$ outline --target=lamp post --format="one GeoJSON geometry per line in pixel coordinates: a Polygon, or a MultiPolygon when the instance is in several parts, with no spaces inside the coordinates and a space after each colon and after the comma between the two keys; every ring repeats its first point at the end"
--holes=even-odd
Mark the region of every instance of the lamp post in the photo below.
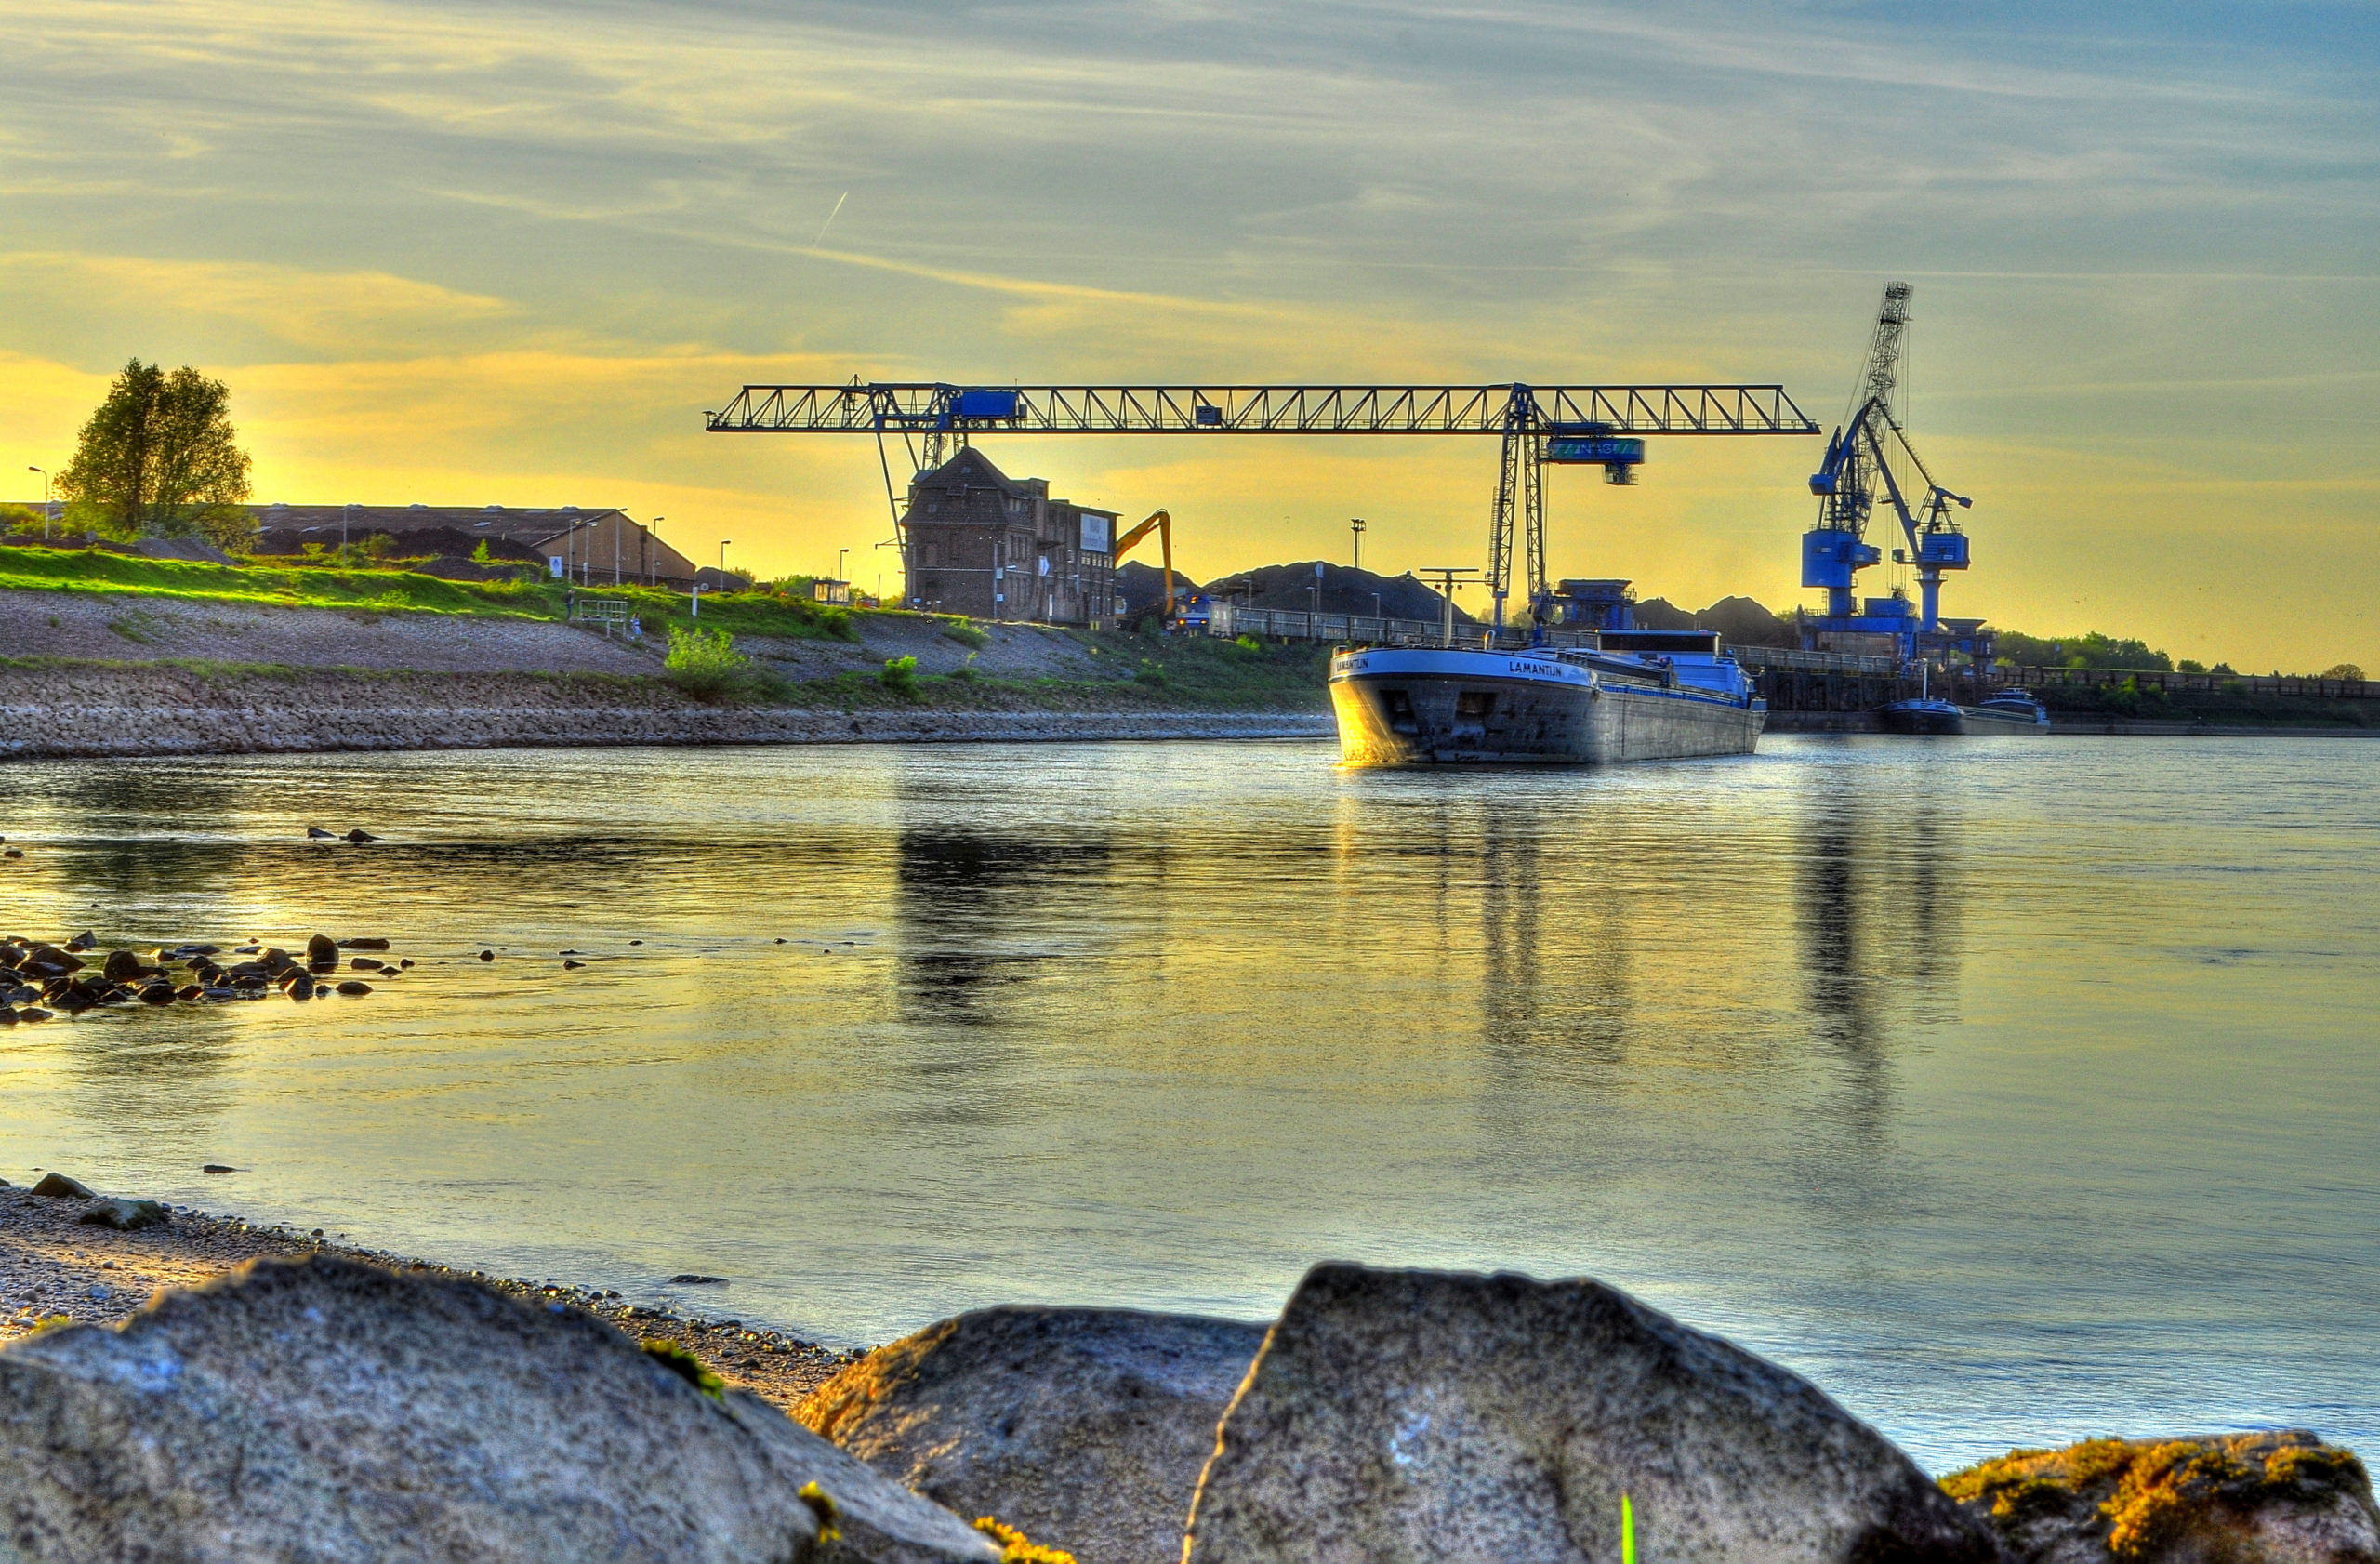
{"type": "MultiPolygon", "coordinates": [[[[654,585],[657,575],[657,560],[651,550],[646,550],[648,561],[648,587],[654,585]]],[[[666,516],[654,515],[650,523],[648,530],[654,541],[659,542],[659,528],[666,516]]]]}
{"type": "Polygon", "coordinates": [[[346,558],[346,553],[349,544],[349,529],[350,518],[357,508],[355,504],[351,502],[342,507],[341,519],[341,540],[340,547],[343,565],[349,563],[346,558]]]}
{"type": "Polygon", "coordinates": [[[721,539],[720,543],[720,559],[719,571],[721,578],[718,590],[725,590],[726,572],[724,563],[725,552],[731,540],[721,539]]]}
{"type": "Polygon", "coordinates": [[[844,563],[850,551],[848,548],[839,549],[838,563],[836,577],[839,581],[846,581],[844,563]]]}
{"type": "Polygon", "coordinates": [[[1367,528],[1367,523],[1361,517],[1351,520],[1351,530],[1354,536],[1354,568],[1361,570],[1361,546],[1363,536],[1367,528]]]}
{"type": "Polygon", "coordinates": [[[50,476],[45,469],[28,464],[27,471],[41,474],[44,478],[44,497],[43,501],[44,522],[44,539],[46,543],[51,537],[52,510],[52,488],[50,476]]]}

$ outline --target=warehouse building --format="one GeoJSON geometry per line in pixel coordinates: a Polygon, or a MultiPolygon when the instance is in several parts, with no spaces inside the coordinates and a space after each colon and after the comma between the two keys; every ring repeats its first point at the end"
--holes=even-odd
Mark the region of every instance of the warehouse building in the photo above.
{"type": "Polygon", "coordinates": [[[467,563],[483,542],[492,565],[542,563],[551,576],[588,587],[641,583],[683,590],[700,577],[707,590],[715,585],[716,570],[701,568],[618,508],[444,507],[416,503],[408,506],[273,504],[245,507],[258,526],[257,554],[298,556],[312,547],[327,552],[345,541],[359,545],[375,535],[386,536],[396,555],[467,563]]]}

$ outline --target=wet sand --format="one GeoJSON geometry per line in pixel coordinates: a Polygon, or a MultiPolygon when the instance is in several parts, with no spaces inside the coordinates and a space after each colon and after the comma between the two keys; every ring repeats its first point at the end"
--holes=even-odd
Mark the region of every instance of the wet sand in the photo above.
{"type": "Polygon", "coordinates": [[[541,1305],[561,1304],[605,1320],[639,1340],[666,1339],[693,1353],[720,1378],[787,1410],[859,1353],[846,1353],[773,1332],[747,1330],[736,1319],[702,1319],[626,1303],[615,1293],[553,1281],[502,1278],[338,1242],[324,1236],[174,1207],[165,1226],[124,1232],[82,1223],[98,1201],[73,1197],[41,1197],[18,1185],[0,1188],[0,1347],[60,1317],[82,1323],[116,1324],[135,1314],[161,1291],[199,1286],[252,1260],[332,1253],[382,1266],[472,1277],[509,1295],[541,1305]]]}

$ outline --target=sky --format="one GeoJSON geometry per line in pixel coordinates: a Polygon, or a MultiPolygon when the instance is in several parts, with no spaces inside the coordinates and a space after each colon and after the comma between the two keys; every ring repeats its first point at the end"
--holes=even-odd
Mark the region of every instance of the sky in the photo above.
{"type": "MultiPolygon", "coordinates": [[[[1151,0],[1143,5],[454,0],[8,0],[0,34],[0,472],[63,466],[79,425],[126,357],[196,365],[228,383],[261,501],[623,506],[693,556],[771,574],[848,569],[863,590],[898,584],[883,480],[869,439],[709,435],[703,418],[747,381],[1276,384],[1779,382],[1825,426],[1843,419],[1885,280],[1913,284],[1907,411],[1912,439],[1946,485],[1972,497],[1973,570],[1945,588],[1945,610],[2044,635],[2096,629],[2255,671],[2380,661],[2380,13],[2372,4],[1938,5],[1151,0]]],[[[994,460],[1082,503],[1175,516],[1180,559],[1200,577],[1279,560],[1345,557],[1359,515],[1368,568],[1482,564],[1497,452],[1486,439],[984,439],[994,460]]],[[[1636,489],[1557,471],[1548,509],[1554,573],[1633,577],[1644,596],[1816,604],[1797,580],[1818,439],[1656,439],[1636,489]]]]}

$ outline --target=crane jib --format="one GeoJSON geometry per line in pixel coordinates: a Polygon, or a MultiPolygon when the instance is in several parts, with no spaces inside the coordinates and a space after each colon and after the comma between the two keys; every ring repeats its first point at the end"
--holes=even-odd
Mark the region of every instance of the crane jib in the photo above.
{"type": "MultiPolygon", "coordinates": [[[[1557,440],[1654,434],[1807,435],[1820,431],[1778,385],[1446,386],[1130,386],[967,387],[937,382],[879,382],[823,386],[747,385],[707,423],[711,431],[794,433],[981,432],[1033,433],[1502,434],[1524,432],[1557,440]]],[[[1549,459],[1630,460],[1624,456],[1549,459]]]]}

